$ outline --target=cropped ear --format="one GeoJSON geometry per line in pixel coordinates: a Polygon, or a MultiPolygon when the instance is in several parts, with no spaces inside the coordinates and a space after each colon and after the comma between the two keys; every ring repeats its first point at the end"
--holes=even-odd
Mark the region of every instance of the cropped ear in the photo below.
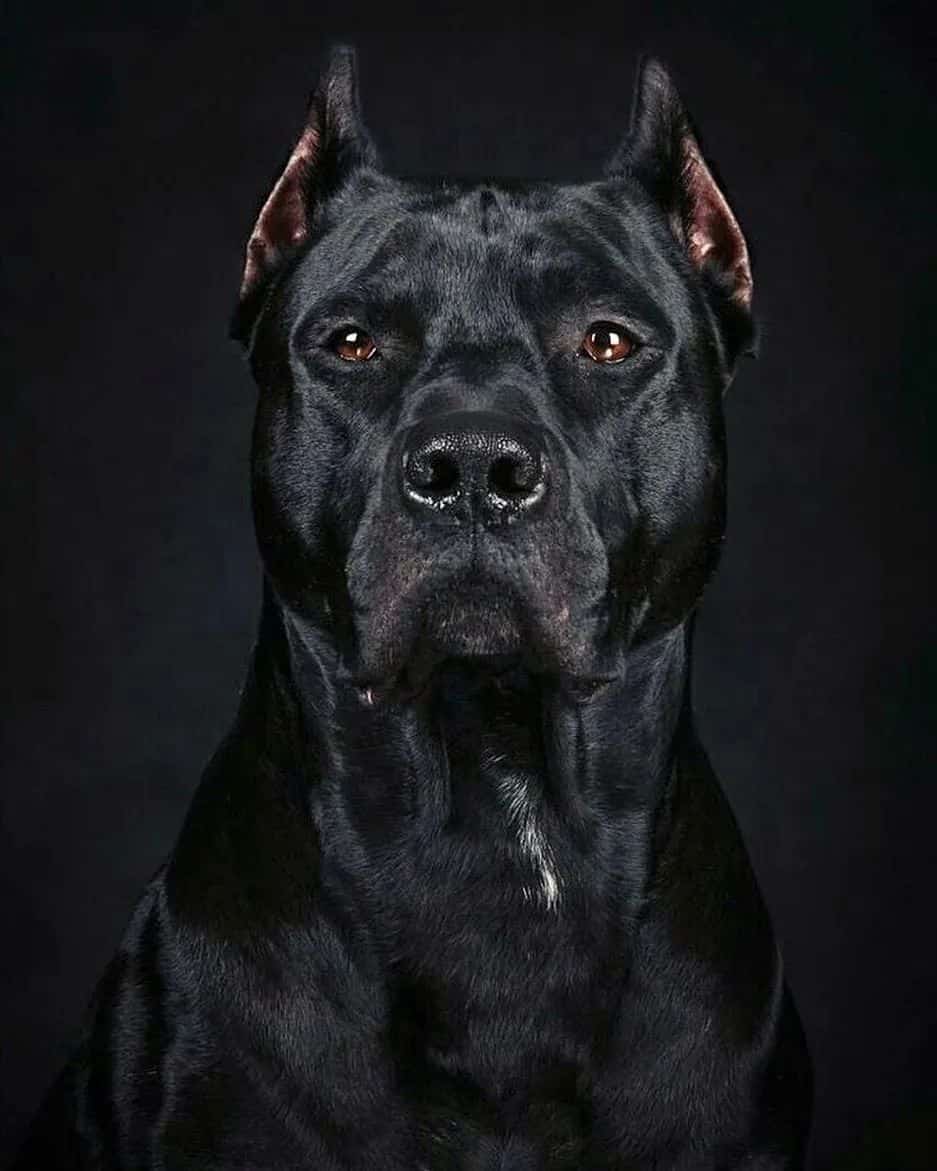
{"type": "Polygon", "coordinates": [[[605,170],[609,178],[627,174],[637,179],[664,210],[695,268],[713,274],[733,305],[747,313],[752,300],[752,276],[748,247],[739,225],[704,158],[685,109],[667,70],[656,60],[648,57],[639,64],[630,133],[605,170]]]}
{"type": "Polygon", "coordinates": [[[258,215],[247,246],[239,300],[231,323],[230,336],[246,343],[265,290],[276,273],[309,239],[315,211],[357,167],[378,165],[376,151],[360,119],[355,52],[350,46],[333,47],[309,102],[305,125],[258,215]]]}

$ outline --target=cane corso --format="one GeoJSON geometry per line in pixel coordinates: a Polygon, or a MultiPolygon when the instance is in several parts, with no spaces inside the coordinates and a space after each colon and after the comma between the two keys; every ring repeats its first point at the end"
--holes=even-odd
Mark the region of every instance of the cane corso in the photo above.
{"type": "Polygon", "coordinates": [[[97,992],[75,1055],[51,1091],[21,1158],[20,1167],[233,1171],[778,1171],[802,1167],[812,1097],[809,1059],[771,926],[735,822],[695,732],[689,686],[692,615],[720,554],[725,513],[724,395],[741,355],[754,349],[748,246],[664,67],[650,59],[640,66],[630,130],[600,178],[581,184],[397,177],[384,172],[359,117],[353,52],[341,46],[329,55],[300,136],[255,221],[233,324],[259,388],[252,458],[252,501],[265,578],[259,629],[234,725],[207,767],[172,855],[147,888],[97,992]]]}

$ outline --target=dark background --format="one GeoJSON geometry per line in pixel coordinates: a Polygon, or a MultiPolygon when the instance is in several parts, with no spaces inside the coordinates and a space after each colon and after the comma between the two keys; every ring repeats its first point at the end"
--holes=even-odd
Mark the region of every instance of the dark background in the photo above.
{"type": "Polygon", "coordinates": [[[745,365],[727,401],[731,454],[729,544],[699,623],[695,679],[701,729],[740,821],[780,935],[817,1066],[814,1168],[925,1168],[937,1121],[935,693],[937,689],[934,589],[924,570],[933,537],[937,316],[935,257],[936,64],[923,6],[861,10],[822,3],[784,10],[619,2],[454,15],[271,0],[255,4],[8,6],[3,106],[7,156],[2,247],[9,335],[0,438],[3,770],[0,930],[4,1144],[12,1140],[67,1051],[82,1009],[143,884],[171,846],[202,767],[233,715],[260,597],[248,501],[248,451],[254,387],[226,328],[253,214],[300,124],[321,51],[334,38],[358,44],[365,114],[391,168],[589,178],[625,131],[637,54],[650,50],[670,63],[753,246],[763,356],[745,365]]]}

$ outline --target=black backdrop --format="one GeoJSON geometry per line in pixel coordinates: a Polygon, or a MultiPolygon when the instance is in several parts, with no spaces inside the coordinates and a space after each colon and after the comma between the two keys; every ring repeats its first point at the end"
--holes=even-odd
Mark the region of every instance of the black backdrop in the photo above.
{"type": "Polygon", "coordinates": [[[745,366],[727,401],[731,454],[729,544],[699,621],[695,683],[701,728],[744,831],[777,926],[816,1059],[818,1101],[813,1167],[923,1168],[937,1110],[935,910],[935,611],[925,567],[931,541],[937,379],[934,194],[937,99],[923,6],[861,11],[825,3],[795,8],[619,3],[435,16],[273,0],[265,3],[129,5],[7,6],[3,264],[11,339],[2,395],[3,812],[0,1004],[4,1142],[14,1135],[65,1052],[82,1008],[142,885],[171,846],[202,766],[232,716],[252,636],[260,584],[248,510],[247,463],[254,390],[236,348],[224,337],[252,214],[299,124],[321,49],[336,37],[359,45],[365,113],[389,165],[397,169],[588,177],[626,126],[636,54],[651,50],[671,65],[753,244],[763,357],[745,366]]]}

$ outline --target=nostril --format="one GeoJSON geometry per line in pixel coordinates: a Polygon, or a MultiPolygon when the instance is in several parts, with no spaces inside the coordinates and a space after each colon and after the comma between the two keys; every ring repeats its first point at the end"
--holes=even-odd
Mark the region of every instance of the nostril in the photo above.
{"type": "Polygon", "coordinates": [[[510,455],[500,457],[493,461],[489,471],[489,491],[502,498],[510,500],[524,499],[530,496],[541,481],[541,471],[538,460],[529,457],[521,458],[510,455]]]}
{"type": "Polygon", "coordinates": [[[439,451],[420,453],[405,458],[405,476],[408,484],[423,494],[434,496],[446,496],[451,494],[457,486],[460,478],[458,464],[449,454],[439,451]]]}

